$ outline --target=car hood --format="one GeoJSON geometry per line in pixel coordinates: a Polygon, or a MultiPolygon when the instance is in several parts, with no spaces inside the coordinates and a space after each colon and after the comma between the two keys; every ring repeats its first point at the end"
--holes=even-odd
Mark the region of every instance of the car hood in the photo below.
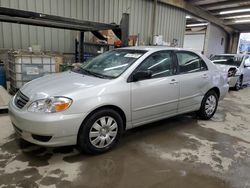
{"type": "Polygon", "coordinates": [[[101,84],[105,84],[111,80],[84,75],[79,73],[68,71],[66,72],[53,74],[44,76],[40,78],[34,80],[26,84],[21,88],[21,92],[22,92],[30,98],[34,99],[38,99],[45,98],[51,96],[68,96],[75,91],[84,90],[101,84]]]}
{"type": "Polygon", "coordinates": [[[237,66],[228,65],[218,64],[214,64],[218,67],[217,68],[224,72],[229,72],[227,71],[231,68],[236,68],[238,70],[237,66]]]}

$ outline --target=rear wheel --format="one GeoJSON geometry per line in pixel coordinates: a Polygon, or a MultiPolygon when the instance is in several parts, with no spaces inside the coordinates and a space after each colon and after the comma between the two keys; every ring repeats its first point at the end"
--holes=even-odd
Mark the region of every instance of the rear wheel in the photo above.
{"type": "Polygon", "coordinates": [[[210,119],[211,118],[212,118],[215,113],[217,109],[218,101],[218,97],[215,91],[213,90],[212,90],[208,92],[204,97],[201,104],[200,110],[198,111],[198,115],[201,119],[206,120],[210,119]]]}
{"type": "Polygon", "coordinates": [[[90,116],[84,123],[81,127],[78,136],[78,145],[80,150],[84,152],[96,154],[102,153],[107,151],[116,145],[120,139],[122,133],[123,127],[123,122],[121,116],[115,111],[111,109],[101,109],[90,116]]]}

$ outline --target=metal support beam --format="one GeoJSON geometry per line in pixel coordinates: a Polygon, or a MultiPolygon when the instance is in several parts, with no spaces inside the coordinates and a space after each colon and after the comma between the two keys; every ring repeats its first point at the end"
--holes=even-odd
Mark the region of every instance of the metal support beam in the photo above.
{"type": "MultiPolygon", "coordinates": [[[[244,8],[245,9],[250,9],[250,4],[240,7],[230,8],[225,8],[217,10],[211,10],[210,12],[214,15],[220,15],[221,10],[222,11],[226,11],[239,10],[244,8]]],[[[250,11],[247,12],[250,13],[250,11]]]]}
{"type": "Polygon", "coordinates": [[[236,31],[232,28],[228,26],[224,25],[223,21],[219,19],[207,12],[200,8],[193,5],[189,3],[184,0],[177,0],[179,1],[173,0],[159,0],[160,2],[176,7],[186,11],[196,16],[206,20],[224,29],[226,32],[231,33],[235,32],[236,31]]]}
{"type": "Polygon", "coordinates": [[[13,17],[2,15],[0,15],[0,21],[5,22],[15,23],[22,24],[32,25],[37,26],[41,26],[54,28],[65,29],[74,30],[87,31],[92,30],[94,29],[89,27],[83,26],[79,26],[70,24],[62,23],[57,22],[53,21],[38,20],[27,18],[13,17]]]}
{"type": "Polygon", "coordinates": [[[79,49],[79,43],[77,39],[75,39],[75,62],[79,62],[79,52],[78,47],[79,49]]]}
{"type": "Polygon", "coordinates": [[[129,14],[125,13],[122,14],[122,19],[120,24],[121,32],[121,36],[122,46],[124,47],[128,46],[128,42],[129,30],[129,14]]]}
{"type": "Polygon", "coordinates": [[[79,60],[82,64],[84,61],[84,32],[80,32],[80,36],[79,47],[79,60]]]}
{"type": "Polygon", "coordinates": [[[244,16],[241,18],[249,18],[250,17],[250,13],[229,13],[231,14],[221,15],[217,15],[218,18],[226,20],[235,19],[235,16],[241,16],[239,17],[244,16]]]}
{"type": "Polygon", "coordinates": [[[227,51],[229,53],[237,53],[238,44],[240,35],[240,33],[233,33],[235,34],[231,34],[229,37],[229,43],[227,51]]]}
{"type": "Polygon", "coordinates": [[[247,18],[245,19],[240,19],[243,20],[248,20],[245,22],[235,22],[235,20],[231,19],[232,20],[226,21],[223,23],[226,25],[249,25],[249,19],[247,18]]]}
{"type": "Polygon", "coordinates": [[[153,14],[152,21],[152,43],[153,41],[153,37],[155,34],[156,19],[157,5],[157,0],[154,0],[153,14]]]}
{"type": "MultiPolygon", "coordinates": [[[[5,19],[6,18],[11,17],[16,19],[21,19],[20,22],[24,24],[29,24],[33,25],[31,23],[32,20],[37,22],[41,22],[42,23],[41,27],[42,26],[50,27],[43,24],[47,23],[45,22],[52,23],[57,23],[60,25],[64,24],[68,25],[72,25],[73,30],[75,26],[81,26],[79,30],[100,30],[111,29],[115,29],[119,28],[119,26],[115,24],[110,24],[95,22],[83,20],[80,20],[72,18],[63,17],[45,14],[36,12],[26,11],[15,9],[0,7],[0,15],[5,15],[5,19]],[[26,18],[28,23],[24,23],[23,23],[24,22],[26,18]],[[92,28],[93,29],[88,29],[88,28],[92,28]]],[[[16,20],[16,22],[12,19],[13,24],[14,23],[20,23],[16,20]]],[[[2,18],[1,21],[3,21],[2,18]]]]}
{"type": "MultiPolygon", "coordinates": [[[[22,24],[55,28],[73,30],[81,31],[79,43],[79,56],[78,61],[83,62],[84,60],[84,32],[91,31],[97,35],[100,34],[96,31],[105,30],[113,30],[116,35],[121,38],[123,46],[128,46],[129,24],[129,14],[123,13],[122,18],[120,25],[114,24],[110,24],[88,21],[80,20],[76,19],[57,16],[49,15],[41,13],[34,12],[15,9],[7,8],[0,7],[0,22],[6,22],[22,24]]],[[[76,50],[77,48],[77,41],[76,43],[76,50]]]]}
{"type": "Polygon", "coordinates": [[[211,10],[222,9],[226,7],[229,8],[237,7],[242,6],[250,5],[250,1],[248,0],[235,0],[231,1],[233,0],[229,1],[231,0],[228,1],[216,2],[204,5],[199,5],[203,8],[207,10],[211,10]]]}
{"type": "Polygon", "coordinates": [[[188,2],[196,5],[203,5],[212,3],[220,1],[227,1],[225,0],[188,0],[188,2]]]}

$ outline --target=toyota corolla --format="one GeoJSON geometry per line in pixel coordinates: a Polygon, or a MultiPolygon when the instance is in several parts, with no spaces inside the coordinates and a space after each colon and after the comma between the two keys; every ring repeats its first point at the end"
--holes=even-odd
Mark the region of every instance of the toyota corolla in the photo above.
{"type": "Polygon", "coordinates": [[[207,120],[211,118],[216,111],[219,100],[224,98],[228,90],[227,75],[220,72],[214,64],[203,56],[192,51],[183,49],[160,47],[133,47],[113,50],[96,57],[75,70],[45,76],[32,81],[23,86],[13,98],[9,104],[9,113],[16,133],[23,139],[36,144],[46,146],[54,146],[77,145],[82,151],[92,153],[101,153],[107,151],[117,144],[124,131],[141,125],[188,112],[196,112],[201,119],[207,120]]]}

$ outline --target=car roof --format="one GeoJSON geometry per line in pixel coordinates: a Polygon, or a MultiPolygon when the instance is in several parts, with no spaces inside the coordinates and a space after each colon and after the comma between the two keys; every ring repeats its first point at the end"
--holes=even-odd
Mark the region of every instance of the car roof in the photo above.
{"type": "Polygon", "coordinates": [[[119,49],[123,49],[138,50],[144,50],[154,52],[154,51],[169,50],[183,50],[192,52],[197,53],[196,51],[189,49],[179,48],[175,47],[161,46],[135,46],[131,47],[124,47],[119,49]]]}
{"type": "Polygon", "coordinates": [[[230,56],[243,57],[248,54],[217,54],[214,56],[230,56]]]}

